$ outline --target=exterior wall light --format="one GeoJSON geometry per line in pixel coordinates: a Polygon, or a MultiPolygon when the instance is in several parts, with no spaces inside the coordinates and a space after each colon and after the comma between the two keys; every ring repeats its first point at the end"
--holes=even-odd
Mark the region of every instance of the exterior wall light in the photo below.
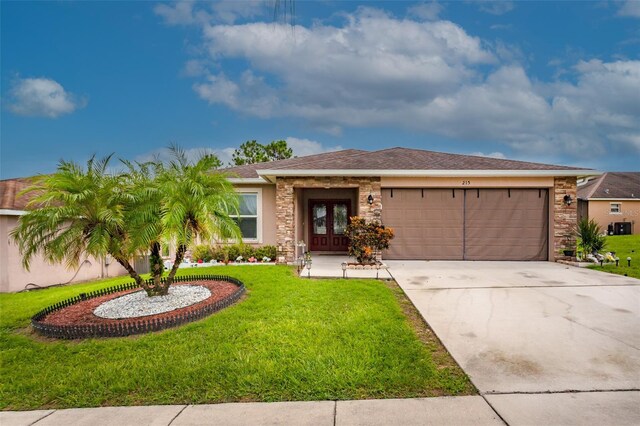
{"type": "Polygon", "coordinates": [[[367,199],[368,204],[371,205],[373,204],[374,200],[373,196],[371,195],[373,194],[369,194],[368,198],[367,199]]]}
{"type": "Polygon", "coordinates": [[[568,194],[564,196],[563,201],[565,205],[569,206],[573,203],[573,199],[572,199],[571,195],[568,194]]]}

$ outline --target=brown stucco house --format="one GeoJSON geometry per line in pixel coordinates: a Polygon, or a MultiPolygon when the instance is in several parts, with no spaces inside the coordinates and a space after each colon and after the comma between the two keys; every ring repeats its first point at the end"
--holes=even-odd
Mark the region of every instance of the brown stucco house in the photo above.
{"type": "Polygon", "coordinates": [[[608,172],[588,180],[578,186],[578,219],[587,218],[595,220],[605,232],[611,235],[640,234],[640,227],[638,223],[640,219],[640,172],[608,172]]]}
{"type": "Polygon", "coordinates": [[[241,227],[247,244],[272,244],[278,246],[278,261],[290,263],[300,254],[296,243],[304,241],[308,250],[319,253],[346,253],[348,240],[344,234],[347,218],[356,215],[380,221],[394,229],[396,236],[389,249],[382,254],[384,259],[471,260],[558,260],[564,249],[576,250],[571,231],[577,221],[576,184],[578,178],[600,175],[594,170],[510,160],[435,152],[416,149],[392,148],[372,152],[352,149],[225,169],[243,198],[241,227]]]}

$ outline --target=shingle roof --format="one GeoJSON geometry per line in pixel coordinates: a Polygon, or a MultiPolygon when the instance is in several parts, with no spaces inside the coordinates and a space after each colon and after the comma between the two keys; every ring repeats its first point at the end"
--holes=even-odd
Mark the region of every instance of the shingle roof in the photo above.
{"type": "Polygon", "coordinates": [[[523,170],[586,170],[579,168],[477,156],[445,153],[416,149],[396,147],[377,151],[346,150],[289,159],[230,168],[224,170],[243,178],[258,178],[257,170],[523,170]]]}
{"type": "Polygon", "coordinates": [[[26,194],[22,196],[19,195],[20,192],[30,186],[31,182],[31,178],[15,178],[17,179],[0,180],[0,209],[15,210],[25,210],[26,206],[29,201],[35,194],[26,194]]]}
{"type": "Polygon", "coordinates": [[[321,161],[336,161],[339,159],[346,159],[362,153],[366,153],[366,151],[351,149],[335,151],[312,155],[268,162],[239,166],[223,169],[223,171],[241,178],[258,178],[256,170],[269,169],[282,167],[285,168],[294,168],[295,165],[301,166],[305,166],[310,169],[314,168],[314,164],[321,161]]]}
{"type": "Polygon", "coordinates": [[[608,199],[640,199],[640,172],[608,172],[597,178],[593,179],[578,187],[578,198],[583,200],[603,198],[608,199]]]}

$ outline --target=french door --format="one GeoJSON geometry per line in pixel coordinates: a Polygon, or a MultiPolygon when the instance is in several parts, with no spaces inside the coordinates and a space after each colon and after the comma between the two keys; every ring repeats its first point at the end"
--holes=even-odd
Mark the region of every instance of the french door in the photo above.
{"type": "Polygon", "coordinates": [[[314,251],[347,251],[349,242],[346,230],[351,212],[351,200],[309,200],[309,250],[314,251]]]}

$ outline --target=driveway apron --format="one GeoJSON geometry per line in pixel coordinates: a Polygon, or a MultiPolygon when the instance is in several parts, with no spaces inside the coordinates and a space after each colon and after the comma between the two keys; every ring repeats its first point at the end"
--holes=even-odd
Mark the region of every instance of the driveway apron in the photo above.
{"type": "Polygon", "coordinates": [[[506,420],[509,409],[516,413],[514,424],[528,424],[517,420],[524,403],[515,401],[529,399],[532,410],[540,407],[536,394],[579,392],[594,392],[589,398],[572,398],[572,404],[556,404],[556,409],[578,410],[586,423],[591,423],[587,413],[599,406],[593,400],[606,398],[608,406],[615,407],[616,392],[620,392],[622,417],[640,425],[640,322],[640,280],[548,262],[495,262],[389,261],[390,272],[421,314],[483,395],[506,420]],[[511,398],[493,398],[487,395],[513,394],[511,398]],[[638,404],[628,404],[634,397],[638,404]]]}

